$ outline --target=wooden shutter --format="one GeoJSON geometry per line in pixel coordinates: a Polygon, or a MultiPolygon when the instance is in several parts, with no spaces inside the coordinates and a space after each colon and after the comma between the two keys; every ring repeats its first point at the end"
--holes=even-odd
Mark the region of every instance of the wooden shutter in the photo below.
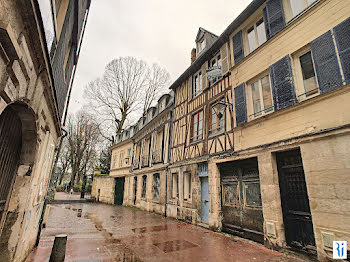
{"type": "Polygon", "coordinates": [[[235,64],[239,63],[244,57],[244,50],[242,36],[242,31],[239,31],[233,38],[233,46],[234,60],[235,64]]]}
{"type": "Polygon", "coordinates": [[[269,29],[269,34],[271,38],[273,36],[282,30],[285,26],[285,19],[284,15],[283,6],[281,0],[270,0],[266,5],[266,14],[268,27],[269,29]]]}
{"type": "Polygon", "coordinates": [[[325,93],[334,90],[342,85],[342,80],[339,67],[331,31],[327,32],[311,42],[311,47],[313,59],[315,64],[317,77],[321,93],[325,93]]]}
{"type": "Polygon", "coordinates": [[[346,84],[350,84],[350,18],[348,18],[334,28],[334,34],[340,58],[345,79],[346,84]]]}
{"type": "Polygon", "coordinates": [[[226,43],[221,47],[220,51],[221,55],[221,68],[222,76],[224,76],[229,70],[228,56],[227,47],[227,43],[226,43]]]}
{"type": "Polygon", "coordinates": [[[269,39],[270,37],[270,33],[268,21],[267,14],[266,6],[263,10],[263,17],[265,28],[266,34],[266,38],[269,39]]]}
{"type": "Polygon", "coordinates": [[[247,112],[246,103],[245,86],[243,82],[242,84],[238,86],[234,89],[235,101],[236,120],[237,126],[238,126],[247,122],[247,112]]]}
{"type": "Polygon", "coordinates": [[[283,109],[296,103],[296,96],[293,81],[291,65],[290,59],[289,55],[285,56],[285,57],[278,61],[270,67],[270,72],[272,83],[272,87],[274,104],[275,110],[283,109]]]}

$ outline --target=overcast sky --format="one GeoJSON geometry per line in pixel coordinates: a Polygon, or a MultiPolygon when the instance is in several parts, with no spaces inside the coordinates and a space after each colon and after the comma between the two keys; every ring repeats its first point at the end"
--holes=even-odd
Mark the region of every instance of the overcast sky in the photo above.
{"type": "Polygon", "coordinates": [[[92,0],[76,74],[69,108],[69,112],[77,112],[86,102],[83,97],[84,85],[102,75],[105,67],[109,61],[118,57],[131,56],[144,60],[150,64],[157,63],[164,67],[170,72],[171,82],[175,81],[187,68],[190,64],[190,50],[195,47],[195,37],[200,26],[216,34],[220,35],[237,16],[241,13],[252,0],[177,0],[173,1],[167,0],[92,0]]]}

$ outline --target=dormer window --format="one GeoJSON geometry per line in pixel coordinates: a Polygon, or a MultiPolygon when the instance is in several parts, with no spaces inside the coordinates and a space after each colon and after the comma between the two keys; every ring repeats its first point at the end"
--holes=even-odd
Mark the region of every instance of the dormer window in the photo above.
{"type": "Polygon", "coordinates": [[[198,48],[198,53],[199,53],[205,49],[206,45],[206,39],[204,38],[199,42],[198,41],[198,46],[197,50],[198,48]]]}

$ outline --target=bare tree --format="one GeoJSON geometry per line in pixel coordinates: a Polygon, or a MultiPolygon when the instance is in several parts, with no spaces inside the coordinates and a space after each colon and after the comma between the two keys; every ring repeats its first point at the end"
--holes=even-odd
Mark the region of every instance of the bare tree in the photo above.
{"type": "Polygon", "coordinates": [[[89,99],[90,105],[94,112],[98,115],[100,131],[104,138],[108,139],[112,142],[116,134],[120,134],[127,123],[127,121],[131,122],[130,116],[134,113],[145,113],[149,108],[163,92],[170,78],[169,73],[163,68],[156,64],[150,66],[145,62],[132,57],[122,57],[111,61],[106,67],[102,77],[95,80],[87,85],[85,89],[85,96],[89,99]]]}
{"type": "Polygon", "coordinates": [[[65,138],[63,141],[63,145],[59,156],[57,168],[58,168],[58,177],[59,177],[58,181],[58,185],[61,185],[64,177],[66,174],[70,166],[70,162],[69,153],[70,153],[67,146],[67,141],[65,138]]]}
{"type": "Polygon", "coordinates": [[[68,120],[68,132],[67,139],[68,143],[67,148],[69,152],[69,161],[71,169],[71,187],[73,187],[76,180],[79,181],[82,174],[93,167],[96,161],[97,151],[97,146],[99,142],[100,134],[98,126],[93,116],[83,111],[79,111],[75,116],[70,116],[68,120]]]}

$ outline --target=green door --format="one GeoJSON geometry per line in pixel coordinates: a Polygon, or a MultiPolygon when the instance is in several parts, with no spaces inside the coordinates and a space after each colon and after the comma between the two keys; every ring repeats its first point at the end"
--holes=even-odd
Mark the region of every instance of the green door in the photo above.
{"type": "Polygon", "coordinates": [[[124,187],[125,177],[120,177],[122,178],[116,178],[115,181],[115,195],[114,204],[117,205],[122,205],[123,203],[124,187]]]}

